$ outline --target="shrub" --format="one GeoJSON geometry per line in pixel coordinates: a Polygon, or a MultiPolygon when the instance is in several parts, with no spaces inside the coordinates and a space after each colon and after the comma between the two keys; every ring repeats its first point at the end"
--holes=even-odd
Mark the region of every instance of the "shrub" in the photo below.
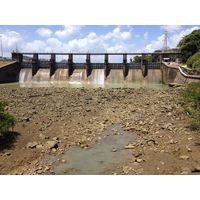
{"type": "Polygon", "coordinates": [[[200,74],[200,52],[198,52],[196,53],[190,57],[189,58],[186,63],[188,67],[192,68],[195,73],[196,71],[196,74],[200,74]]]}
{"type": "Polygon", "coordinates": [[[193,82],[189,84],[186,89],[181,95],[181,97],[184,103],[185,110],[188,116],[191,117],[192,121],[190,123],[192,129],[195,130],[200,130],[200,82],[193,82]]]}
{"type": "Polygon", "coordinates": [[[5,107],[8,106],[8,102],[0,102],[0,136],[5,136],[6,134],[7,133],[8,133],[10,128],[14,128],[15,122],[16,122],[15,118],[11,115],[7,113],[5,113],[5,107]]]}

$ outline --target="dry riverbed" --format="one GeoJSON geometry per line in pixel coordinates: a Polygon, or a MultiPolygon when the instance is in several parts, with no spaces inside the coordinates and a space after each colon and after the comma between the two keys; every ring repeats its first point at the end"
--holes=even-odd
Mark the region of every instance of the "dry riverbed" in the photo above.
{"type": "MultiPolygon", "coordinates": [[[[7,111],[17,119],[17,123],[12,132],[9,133],[9,138],[0,138],[0,174],[55,174],[53,167],[54,162],[61,163],[66,162],[60,158],[67,150],[77,146],[81,147],[83,151],[92,148],[100,141],[106,138],[101,135],[114,124],[120,124],[125,132],[131,134],[132,140],[127,144],[121,147],[128,153],[123,155],[124,160],[117,163],[108,165],[101,174],[165,174],[200,174],[200,168],[199,139],[197,133],[191,131],[188,127],[189,120],[183,111],[182,104],[179,99],[179,94],[184,88],[175,88],[168,90],[144,88],[115,88],[111,89],[93,88],[60,88],[56,87],[48,88],[0,88],[0,101],[8,101],[9,105],[7,111]]],[[[120,131],[112,129],[112,135],[119,135],[120,131]]],[[[112,153],[120,156],[118,149],[113,148],[112,153]]]]}

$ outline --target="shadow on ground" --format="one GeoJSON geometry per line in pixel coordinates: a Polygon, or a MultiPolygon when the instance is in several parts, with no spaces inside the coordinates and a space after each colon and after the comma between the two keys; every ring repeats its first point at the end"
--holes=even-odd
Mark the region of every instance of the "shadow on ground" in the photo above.
{"type": "Polygon", "coordinates": [[[20,133],[16,132],[9,131],[5,136],[0,137],[0,151],[4,150],[5,149],[13,149],[11,148],[15,145],[14,144],[19,136],[20,136],[20,133]]]}

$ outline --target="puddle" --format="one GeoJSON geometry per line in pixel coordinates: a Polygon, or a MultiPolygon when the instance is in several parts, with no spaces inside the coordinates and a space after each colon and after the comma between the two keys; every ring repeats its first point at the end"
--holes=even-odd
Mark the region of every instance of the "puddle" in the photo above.
{"type": "Polygon", "coordinates": [[[136,138],[136,134],[129,132],[130,133],[125,132],[119,123],[111,126],[107,131],[103,132],[100,137],[103,138],[97,142],[94,146],[86,150],[79,147],[75,147],[66,151],[66,152],[58,158],[61,160],[65,160],[65,162],[61,163],[57,160],[52,166],[52,170],[53,168],[55,174],[59,175],[63,174],[70,175],[97,175],[103,173],[108,166],[122,162],[126,161],[128,157],[132,158],[131,150],[124,149],[124,146],[128,145],[129,143],[133,143],[136,138]]]}

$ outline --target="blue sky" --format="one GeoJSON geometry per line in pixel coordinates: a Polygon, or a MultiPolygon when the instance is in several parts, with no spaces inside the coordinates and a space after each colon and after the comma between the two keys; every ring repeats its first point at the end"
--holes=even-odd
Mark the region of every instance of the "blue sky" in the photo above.
{"type": "Polygon", "coordinates": [[[164,42],[164,32],[168,31],[168,44],[169,48],[176,47],[181,38],[190,33],[194,30],[199,28],[200,26],[196,25],[0,25],[0,34],[2,40],[3,56],[11,57],[11,52],[16,49],[20,52],[96,52],[114,52],[118,53],[123,52],[152,52],[159,49],[162,49],[164,42]]]}

